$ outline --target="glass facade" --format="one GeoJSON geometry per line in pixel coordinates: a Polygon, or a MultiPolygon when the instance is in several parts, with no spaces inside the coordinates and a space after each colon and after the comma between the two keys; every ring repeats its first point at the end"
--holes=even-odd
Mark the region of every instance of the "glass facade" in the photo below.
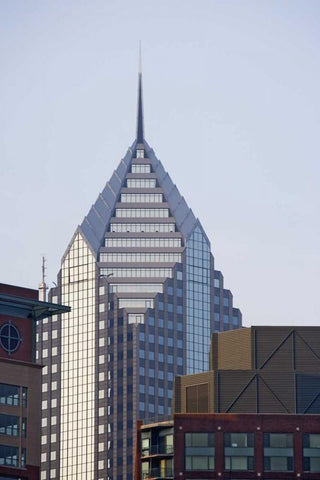
{"type": "Polygon", "coordinates": [[[100,268],[100,273],[102,276],[106,276],[122,278],[151,278],[172,277],[172,268],[151,268],[153,267],[147,268],[123,268],[109,267],[107,268],[100,268]]]}
{"type": "Polygon", "coordinates": [[[154,179],[146,179],[142,178],[140,179],[127,179],[127,187],[130,188],[155,188],[156,186],[156,180],[154,179]]]}
{"type": "Polygon", "coordinates": [[[130,252],[126,253],[100,253],[100,262],[119,263],[172,263],[181,262],[181,253],[137,253],[130,252]]]}
{"type": "Polygon", "coordinates": [[[131,168],[131,172],[134,173],[149,173],[151,172],[151,168],[150,164],[132,164],[131,168]]]}
{"type": "Polygon", "coordinates": [[[110,232],[128,233],[162,233],[175,232],[175,223],[142,223],[111,223],[110,232]]]}
{"type": "MultiPolygon", "coordinates": [[[[95,408],[94,400],[95,382],[95,281],[96,275],[95,268],[95,260],[90,250],[80,234],[77,234],[63,262],[61,271],[62,291],[62,303],[71,306],[71,313],[62,315],[61,342],[61,411],[60,415],[61,429],[59,446],[60,462],[60,471],[57,477],[61,480],[75,478],[82,480],[94,479],[94,458],[95,432],[94,428],[95,408]]],[[[56,443],[56,436],[52,440],[56,443]]]]}
{"type": "Polygon", "coordinates": [[[181,247],[181,239],[177,238],[105,238],[105,246],[111,248],[115,248],[119,247],[124,248],[170,248],[181,247]]]}
{"type": "MultiPolygon", "coordinates": [[[[130,150],[92,208],[67,249],[54,291],[57,302],[71,307],[71,313],[62,315],[58,327],[51,323],[44,327],[41,361],[48,362],[43,384],[43,451],[47,456],[43,463],[42,480],[74,480],[133,480],[133,442],[137,419],[160,420],[171,414],[171,404],[175,375],[207,371],[210,334],[212,330],[214,295],[219,299],[219,329],[226,315],[230,327],[232,315],[237,316],[233,308],[231,293],[223,289],[222,274],[212,286],[215,273],[209,243],[203,230],[171,181],[151,152],[139,144],[139,148],[130,150]],[[56,424],[51,425],[51,416],[56,424]]],[[[214,436],[208,436],[206,446],[201,444],[204,440],[196,435],[187,439],[186,461],[191,471],[200,465],[214,469],[214,436]]],[[[173,475],[172,458],[164,458],[158,462],[147,459],[143,466],[144,474],[173,475]]],[[[160,452],[172,450],[172,434],[159,439],[157,446],[160,452]]],[[[205,409],[202,390],[191,396],[198,409],[205,409]]],[[[156,446],[151,442],[148,447],[150,451],[156,446]]]]}
{"type": "Polygon", "coordinates": [[[210,318],[211,314],[210,297],[210,247],[201,229],[197,226],[186,244],[186,298],[187,302],[186,307],[187,361],[187,374],[196,373],[208,370],[208,357],[210,338],[210,318]]]}
{"type": "Polygon", "coordinates": [[[117,208],[115,214],[116,217],[139,218],[144,218],[144,217],[148,218],[169,217],[169,210],[165,208],[121,208],[117,208]]]}
{"type": "Polygon", "coordinates": [[[163,195],[160,193],[122,193],[120,199],[121,197],[121,203],[161,203],[163,200],[163,195]]]}

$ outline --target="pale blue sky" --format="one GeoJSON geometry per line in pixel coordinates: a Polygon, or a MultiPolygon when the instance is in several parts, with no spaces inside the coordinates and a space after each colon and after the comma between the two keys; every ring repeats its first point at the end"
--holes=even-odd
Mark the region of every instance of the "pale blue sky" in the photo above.
{"type": "Polygon", "coordinates": [[[242,310],[245,324],[319,324],[320,228],[319,214],[320,146],[320,2],[316,0],[161,0],[58,0],[52,1],[0,0],[0,134],[2,231],[1,238],[1,282],[37,288],[41,278],[41,258],[44,253],[48,262],[48,283],[55,281],[61,258],[73,234],[134,138],[136,113],[138,42],[142,40],[146,138],[203,225],[211,241],[217,268],[223,271],[226,287],[232,289],[235,304],[242,310]]]}

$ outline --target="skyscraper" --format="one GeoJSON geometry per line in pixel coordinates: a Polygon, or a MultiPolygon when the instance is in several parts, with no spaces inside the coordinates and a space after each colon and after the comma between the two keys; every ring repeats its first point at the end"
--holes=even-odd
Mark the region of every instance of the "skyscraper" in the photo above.
{"type": "Polygon", "coordinates": [[[234,307],[231,291],[224,289],[222,273],[215,269],[209,241],[200,223],[145,140],[142,97],[142,76],[139,72],[137,128],[136,138],[82,223],[77,229],[63,257],[56,288],[52,289],[49,299],[72,307],[71,313],[62,315],[56,324],[50,321],[39,328],[39,360],[49,366],[44,377],[43,418],[42,479],[131,480],[133,471],[133,453],[136,421],[140,418],[151,419],[170,414],[174,375],[207,371],[210,332],[241,327],[241,312],[234,307]],[[57,388],[51,389],[52,381],[57,388]]]}

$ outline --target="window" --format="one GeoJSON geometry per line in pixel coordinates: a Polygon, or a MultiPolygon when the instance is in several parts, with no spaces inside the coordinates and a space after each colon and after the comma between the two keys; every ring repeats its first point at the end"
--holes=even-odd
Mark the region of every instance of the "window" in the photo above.
{"type": "Polygon", "coordinates": [[[110,228],[110,232],[118,232],[125,233],[123,232],[145,233],[143,232],[149,233],[160,232],[162,233],[175,232],[175,223],[111,223],[110,228]]]}
{"type": "Polygon", "coordinates": [[[144,158],[144,150],[142,149],[137,149],[136,152],[136,158],[144,158]]]}
{"type": "Polygon", "coordinates": [[[1,326],[0,331],[0,345],[7,353],[11,354],[17,350],[21,342],[21,337],[18,328],[10,321],[1,326]]]}
{"type": "Polygon", "coordinates": [[[315,472],[320,472],[320,434],[303,434],[303,457],[304,471],[315,472]]]}
{"type": "Polygon", "coordinates": [[[224,450],[225,458],[225,470],[254,470],[254,433],[226,433],[224,436],[224,442],[225,446],[224,450]]]}
{"type": "Polygon", "coordinates": [[[161,263],[181,262],[181,253],[142,253],[100,253],[100,262],[121,263],[131,263],[129,262],[138,263],[157,263],[161,263]]]}
{"type": "Polygon", "coordinates": [[[0,445],[0,466],[2,465],[6,466],[17,467],[19,466],[19,448],[14,446],[0,445]]]}
{"type": "Polygon", "coordinates": [[[105,238],[105,246],[115,248],[113,247],[130,248],[173,248],[177,248],[181,247],[181,239],[177,238],[146,238],[140,237],[142,238],[105,238]]]}
{"type": "Polygon", "coordinates": [[[5,414],[0,414],[0,434],[3,435],[14,436],[18,436],[19,434],[19,420],[20,420],[18,416],[9,415],[5,414]]]}
{"type": "Polygon", "coordinates": [[[185,470],[214,470],[215,466],[214,455],[215,457],[215,438],[213,433],[185,433],[185,470]]]}
{"type": "Polygon", "coordinates": [[[156,179],[149,179],[151,178],[146,179],[140,178],[142,179],[127,179],[127,187],[130,188],[155,188],[156,186],[156,179]]]}
{"type": "Polygon", "coordinates": [[[122,308],[153,308],[153,299],[119,299],[119,309],[122,308]]]}
{"type": "Polygon", "coordinates": [[[149,218],[154,218],[169,217],[169,210],[166,208],[117,208],[115,214],[116,217],[121,218],[125,217],[126,218],[138,218],[142,217],[149,218]]]}
{"type": "Polygon", "coordinates": [[[281,433],[264,433],[264,469],[267,471],[293,471],[293,434],[281,433]]]}
{"type": "Polygon", "coordinates": [[[129,324],[133,324],[144,323],[144,315],[142,314],[128,314],[128,322],[129,324]]]}
{"type": "MultiPolygon", "coordinates": [[[[151,171],[151,165],[149,164],[132,164],[131,168],[131,172],[134,173],[150,173],[151,171]]],[[[141,158],[143,158],[142,156],[141,158]]]]}
{"type": "Polygon", "coordinates": [[[138,293],[142,292],[147,293],[162,293],[163,289],[163,285],[159,283],[160,284],[153,284],[149,283],[147,284],[143,283],[133,284],[135,283],[125,284],[120,283],[118,284],[111,284],[109,285],[109,289],[110,293],[124,293],[128,292],[133,293],[138,293]]]}
{"type": "Polygon", "coordinates": [[[19,399],[20,387],[18,386],[4,384],[0,384],[0,404],[5,405],[11,405],[18,406],[19,404],[19,399]]]}
{"type": "Polygon", "coordinates": [[[163,197],[161,193],[123,193],[125,194],[121,194],[121,203],[162,203],[163,201],[163,197]]]}
{"type": "Polygon", "coordinates": [[[134,268],[126,268],[109,267],[105,268],[100,268],[100,275],[108,275],[112,274],[112,276],[120,278],[128,277],[131,278],[148,278],[152,277],[156,278],[167,277],[171,278],[172,274],[172,268],[138,268],[140,267],[134,268]]]}

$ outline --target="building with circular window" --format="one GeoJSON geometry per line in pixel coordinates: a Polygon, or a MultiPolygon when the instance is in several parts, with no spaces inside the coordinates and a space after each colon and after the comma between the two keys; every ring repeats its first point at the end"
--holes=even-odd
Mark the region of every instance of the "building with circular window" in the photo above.
{"type": "Polygon", "coordinates": [[[18,329],[13,323],[9,321],[9,322],[2,325],[0,329],[0,344],[3,349],[10,354],[14,352],[18,349],[21,342],[21,337],[18,329]]]}

